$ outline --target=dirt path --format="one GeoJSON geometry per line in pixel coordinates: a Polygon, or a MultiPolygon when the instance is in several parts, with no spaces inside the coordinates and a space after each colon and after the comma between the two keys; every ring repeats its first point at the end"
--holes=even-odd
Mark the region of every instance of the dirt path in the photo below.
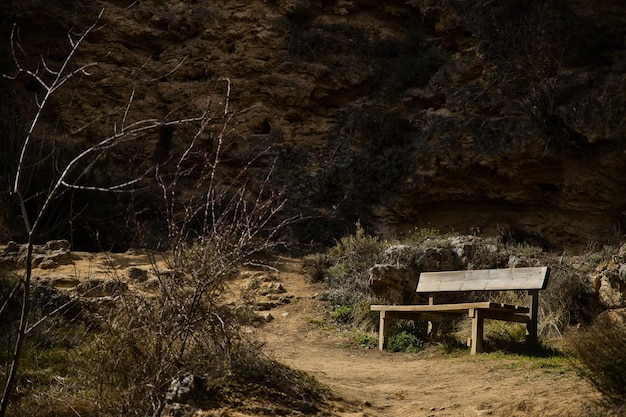
{"type": "Polygon", "coordinates": [[[324,306],[312,296],[322,290],[307,282],[300,263],[295,260],[283,259],[278,266],[280,271],[274,279],[279,280],[287,291],[295,296],[291,303],[272,310],[273,321],[255,331],[266,343],[266,350],[275,358],[289,366],[309,372],[354,406],[337,412],[343,416],[392,416],[396,417],[421,416],[476,416],[485,415],[515,417],[520,416],[580,416],[588,414],[587,409],[599,395],[586,381],[582,380],[566,365],[546,366],[542,361],[525,358],[504,357],[497,354],[484,354],[473,357],[468,354],[456,358],[444,357],[427,351],[417,354],[390,353],[353,347],[341,347],[346,338],[341,334],[312,323],[323,318],[324,306]]]}

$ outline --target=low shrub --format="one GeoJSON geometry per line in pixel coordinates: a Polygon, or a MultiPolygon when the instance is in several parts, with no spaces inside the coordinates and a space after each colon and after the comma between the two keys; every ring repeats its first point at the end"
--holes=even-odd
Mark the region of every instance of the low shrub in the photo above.
{"type": "Polygon", "coordinates": [[[405,330],[401,332],[394,335],[390,336],[387,346],[387,350],[394,352],[399,352],[416,353],[422,350],[423,346],[423,340],[413,333],[409,331],[405,330]]]}
{"type": "Polygon", "coordinates": [[[355,339],[359,345],[367,349],[373,349],[377,348],[378,344],[378,336],[367,333],[361,333],[357,335],[355,339]]]}
{"type": "Polygon", "coordinates": [[[342,238],[334,247],[330,248],[324,256],[324,262],[317,261],[317,266],[328,265],[322,274],[323,268],[316,269],[316,274],[323,276],[322,281],[329,287],[328,294],[328,300],[333,308],[332,318],[345,324],[350,323],[368,325],[372,324],[369,308],[369,303],[375,298],[369,288],[369,268],[382,258],[384,243],[377,238],[367,235],[358,222],[355,234],[342,238]]]}
{"type": "Polygon", "coordinates": [[[626,407],[626,355],[626,315],[613,312],[607,312],[598,316],[591,325],[580,329],[568,337],[568,344],[573,354],[583,366],[582,375],[590,381],[605,397],[610,403],[622,407],[626,407]]]}
{"type": "Polygon", "coordinates": [[[354,305],[343,305],[337,307],[331,314],[331,319],[332,319],[339,323],[348,323],[352,322],[354,310],[354,305]]]}

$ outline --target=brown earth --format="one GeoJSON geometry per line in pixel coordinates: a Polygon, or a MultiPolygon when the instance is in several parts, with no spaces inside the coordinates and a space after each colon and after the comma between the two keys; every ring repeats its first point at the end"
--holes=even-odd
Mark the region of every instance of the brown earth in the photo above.
{"type": "MultiPolygon", "coordinates": [[[[265,269],[244,271],[238,284],[245,285],[252,280],[280,283],[291,297],[291,302],[269,310],[274,319],[259,327],[250,328],[249,332],[265,342],[264,351],[280,362],[297,369],[304,370],[329,387],[336,396],[331,405],[331,414],[338,417],[359,416],[383,417],[434,416],[580,416],[589,415],[600,395],[589,383],[579,377],[574,369],[565,361],[554,361],[504,355],[494,352],[473,357],[466,352],[453,357],[444,355],[439,347],[432,346],[417,354],[381,352],[377,350],[369,350],[354,343],[348,330],[339,330],[330,323],[325,303],[316,296],[325,288],[308,280],[299,259],[280,258],[272,266],[277,270],[265,269]]],[[[129,252],[122,254],[104,254],[74,253],[74,264],[47,270],[34,269],[37,279],[62,282],[59,277],[76,277],[79,281],[97,277],[116,277],[125,281],[125,268],[132,266],[148,270],[150,264],[147,256],[141,252],[129,252]]],[[[233,411],[228,415],[247,416],[233,411]]]]}

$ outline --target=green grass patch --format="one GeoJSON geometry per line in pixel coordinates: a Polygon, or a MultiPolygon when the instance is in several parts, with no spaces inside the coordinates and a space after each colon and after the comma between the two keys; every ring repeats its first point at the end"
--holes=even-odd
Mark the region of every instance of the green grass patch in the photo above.
{"type": "Polygon", "coordinates": [[[416,353],[422,350],[424,343],[422,339],[418,338],[419,337],[409,331],[405,330],[397,334],[390,336],[387,346],[387,350],[393,352],[397,352],[416,353]]]}
{"type": "Polygon", "coordinates": [[[360,346],[365,348],[368,349],[376,349],[378,345],[378,335],[376,335],[365,333],[358,333],[355,339],[360,346]]]}

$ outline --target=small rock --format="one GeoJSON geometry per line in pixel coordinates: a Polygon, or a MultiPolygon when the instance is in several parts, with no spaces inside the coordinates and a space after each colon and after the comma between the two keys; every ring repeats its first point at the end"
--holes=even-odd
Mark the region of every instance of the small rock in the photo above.
{"type": "Polygon", "coordinates": [[[52,269],[57,268],[58,264],[55,260],[48,258],[44,258],[38,265],[39,268],[44,270],[48,269],[52,269]]]}
{"type": "Polygon", "coordinates": [[[281,294],[286,292],[286,290],[281,283],[272,282],[264,284],[259,290],[260,295],[276,294],[281,294]]]}
{"type": "Polygon", "coordinates": [[[140,282],[144,282],[148,279],[148,275],[147,271],[137,267],[129,267],[127,268],[126,269],[126,274],[128,278],[134,281],[140,282]]]}
{"type": "Polygon", "coordinates": [[[274,316],[270,313],[268,312],[264,312],[266,313],[261,314],[261,318],[266,322],[270,322],[274,320],[274,316]]]}
{"type": "Polygon", "coordinates": [[[57,277],[53,277],[51,281],[51,284],[56,288],[72,288],[78,285],[79,284],[79,280],[74,277],[68,276],[59,276],[57,277]]]}
{"type": "Polygon", "coordinates": [[[292,294],[288,294],[283,296],[275,294],[271,294],[265,297],[271,302],[275,302],[279,304],[289,304],[294,297],[292,294]]]}
{"type": "Polygon", "coordinates": [[[257,301],[255,306],[254,309],[258,311],[270,310],[279,306],[280,304],[279,302],[275,301],[271,301],[267,300],[269,301],[257,301]]]}
{"type": "Polygon", "coordinates": [[[185,403],[189,398],[193,390],[195,390],[195,376],[192,374],[184,374],[174,379],[170,384],[170,386],[166,395],[166,400],[171,402],[180,403],[185,403]]]}
{"type": "Polygon", "coordinates": [[[290,316],[290,313],[289,312],[285,312],[280,315],[285,318],[286,318],[290,316]]]}
{"type": "Polygon", "coordinates": [[[157,278],[153,278],[148,280],[143,283],[143,288],[147,290],[156,290],[159,288],[160,284],[159,280],[157,278]]]}
{"type": "Polygon", "coordinates": [[[72,256],[71,252],[67,249],[57,249],[46,255],[46,258],[55,261],[59,265],[63,265],[72,264],[73,262],[72,256]]]}
{"type": "Polygon", "coordinates": [[[4,250],[4,254],[6,255],[18,253],[18,252],[20,249],[20,245],[17,243],[13,241],[9,241],[7,244],[7,245],[4,250]]]}
{"type": "Polygon", "coordinates": [[[35,255],[32,260],[32,267],[35,268],[39,267],[40,264],[46,259],[45,255],[35,255]]]}
{"type": "Polygon", "coordinates": [[[49,241],[44,245],[43,249],[47,251],[53,251],[60,250],[69,251],[71,247],[69,241],[65,240],[51,240],[53,241],[49,241]]]}

